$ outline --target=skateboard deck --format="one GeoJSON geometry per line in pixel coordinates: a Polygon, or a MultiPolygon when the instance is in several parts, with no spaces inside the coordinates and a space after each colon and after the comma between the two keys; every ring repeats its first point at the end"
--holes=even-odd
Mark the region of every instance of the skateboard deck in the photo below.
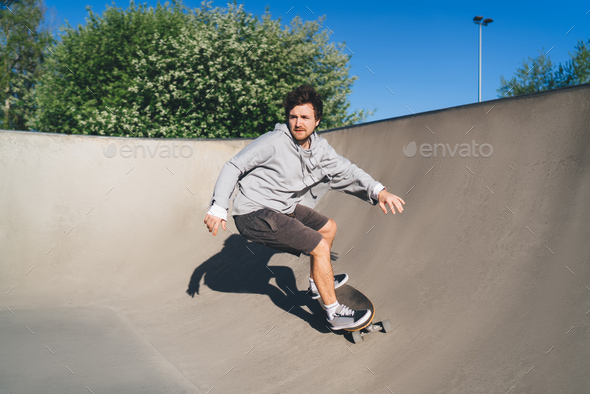
{"type": "MultiPolygon", "coordinates": [[[[371,311],[371,316],[368,321],[358,326],[342,330],[351,332],[353,342],[357,344],[363,341],[363,336],[367,335],[375,331],[391,332],[393,329],[389,320],[376,323],[372,323],[375,316],[375,307],[368,297],[366,297],[362,292],[347,284],[345,284],[335,290],[336,296],[339,302],[355,310],[360,310],[367,309],[371,311]]],[[[324,304],[323,300],[320,297],[318,300],[323,309],[324,304]]]]}

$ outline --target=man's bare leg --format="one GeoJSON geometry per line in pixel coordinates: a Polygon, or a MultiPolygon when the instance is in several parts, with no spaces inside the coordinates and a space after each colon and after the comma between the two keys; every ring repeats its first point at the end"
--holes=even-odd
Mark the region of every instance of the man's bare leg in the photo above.
{"type": "Polygon", "coordinates": [[[324,237],[311,253],[311,274],[313,275],[314,281],[325,305],[331,305],[337,301],[335,294],[334,281],[330,259],[330,244],[324,237]]]}
{"type": "MultiPolygon", "coordinates": [[[[330,218],[329,220],[318,232],[323,235],[324,239],[328,242],[330,252],[331,250],[332,244],[336,234],[337,227],[335,222],[330,218]]],[[[311,279],[315,281],[313,269],[313,260],[310,265],[310,275],[311,279]]],[[[310,258],[314,258],[311,255],[310,258]]],[[[331,265],[330,263],[330,268],[332,268],[331,265]]],[[[333,271],[332,274],[333,276],[333,271]]]]}

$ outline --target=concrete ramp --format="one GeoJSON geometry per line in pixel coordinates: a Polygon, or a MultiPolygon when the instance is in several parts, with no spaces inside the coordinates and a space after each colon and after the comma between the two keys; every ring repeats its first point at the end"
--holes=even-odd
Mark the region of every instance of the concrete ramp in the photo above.
{"type": "Polygon", "coordinates": [[[228,230],[212,238],[202,221],[221,166],[252,140],[158,140],[59,135],[27,132],[0,132],[0,347],[0,393],[49,392],[135,393],[158,392],[199,393],[590,393],[590,208],[590,85],[584,85],[550,92],[498,100],[366,124],[323,133],[335,149],[407,201],[404,213],[392,215],[353,197],[330,191],[315,208],[335,220],[339,228],[332,252],[335,272],[348,272],[351,283],[373,299],[379,319],[391,319],[394,333],[374,333],[355,346],[347,336],[328,332],[318,303],[305,298],[310,258],[290,256],[244,240],[230,220],[228,230]]]}

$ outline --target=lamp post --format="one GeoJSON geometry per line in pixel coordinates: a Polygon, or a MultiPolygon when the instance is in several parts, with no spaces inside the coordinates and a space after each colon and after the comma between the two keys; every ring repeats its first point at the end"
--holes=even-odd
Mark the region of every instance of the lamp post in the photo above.
{"type": "Polygon", "coordinates": [[[475,16],[473,19],[474,23],[479,25],[479,73],[478,96],[478,102],[481,102],[482,78],[482,26],[486,26],[494,21],[490,18],[483,19],[483,16],[475,16]]]}

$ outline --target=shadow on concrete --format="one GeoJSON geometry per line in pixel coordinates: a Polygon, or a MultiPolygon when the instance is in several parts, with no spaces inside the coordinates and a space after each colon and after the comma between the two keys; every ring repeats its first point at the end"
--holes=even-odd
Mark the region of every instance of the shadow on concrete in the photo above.
{"type": "Polygon", "coordinates": [[[325,333],[329,332],[325,319],[325,313],[318,303],[307,295],[306,291],[298,290],[294,272],[290,267],[282,266],[267,266],[273,254],[284,253],[262,245],[248,242],[241,236],[234,234],[227,238],[221,251],[204,262],[195,269],[190,280],[187,293],[192,297],[199,294],[201,278],[211,290],[222,292],[233,293],[266,294],[275,305],[286,312],[298,317],[305,321],[319,332],[325,333]],[[270,283],[271,278],[275,278],[276,286],[270,283]],[[301,307],[306,306],[309,310],[301,307]]]}

